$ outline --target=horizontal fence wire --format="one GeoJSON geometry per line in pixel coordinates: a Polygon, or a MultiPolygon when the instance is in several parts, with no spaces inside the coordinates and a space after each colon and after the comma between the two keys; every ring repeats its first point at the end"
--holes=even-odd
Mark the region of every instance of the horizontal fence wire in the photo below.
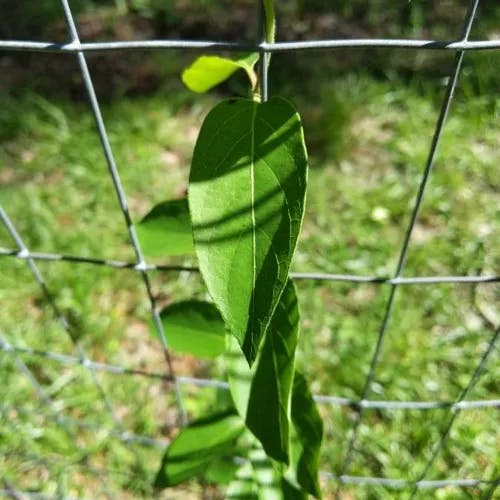
{"type": "Polygon", "coordinates": [[[194,40],[145,40],[94,42],[81,42],[75,41],[62,43],[54,42],[10,40],[0,41],[0,50],[13,51],[24,51],[58,53],[100,52],[107,51],[175,49],[185,50],[224,51],[252,51],[264,53],[276,53],[293,51],[352,48],[377,48],[464,51],[495,50],[500,48],[500,40],[487,40],[475,41],[459,40],[453,41],[433,40],[397,39],[365,39],[334,39],[269,43],[247,43],[194,40]]]}
{"type": "MultiPolygon", "coordinates": [[[[420,285],[445,283],[454,284],[483,284],[500,282],[500,275],[476,275],[454,276],[436,276],[402,277],[393,278],[381,276],[374,276],[328,273],[324,272],[293,272],[289,275],[296,280],[330,281],[389,285],[420,285]]],[[[29,259],[52,262],[66,262],[93,265],[119,269],[139,271],[143,270],[165,272],[188,272],[199,273],[199,268],[195,266],[160,264],[148,264],[139,267],[136,263],[111,259],[101,259],[93,257],[32,251],[17,250],[0,246],[0,257],[9,257],[24,260],[29,259]]]]}
{"type": "MultiPolygon", "coordinates": [[[[421,480],[414,481],[403,479],[357,476],[347,475],[341,476],[325,471],[321,471],[320,475],[323,479],[346,485],[361,485],[365,486],[374,485],[383,486],[393,489],[413,488],[420,489],[436,489],[450,487],[475,487],[483,485],[489,485],[494,486],[500,484],[500,479],[489,480],[475,479],[471,478],[463,479],[421,480]]],[[[146,439],[140,435],[138,440],[127,439],[118,435],[111,429],[102,428],[97,425],[85,425],[85,421],[79,419],[65,418],[62,422],[66,425],[92,429],[98,431],[108,431],[111,438],[118,439],[126,443],[133,442],[145,446],[151,446],[160,448],[166,446],[167,442],[160,440],[150,438],[146,439]]],[[[6,406],[8,407],[0,407],[0,411],[14,410],[24,414],[32,414],[32,409],[6,406]]],[[[96,474],[100,470],[86,466],[91,474],[96,474]]],[[[122,471],[118,471],[104,470],[108,474],[124,473],[122,471]]]]}
{"type": "MultiPolygon", "coordinates": [[[[422,481],[415,483],[405,480],[370,477],[350,476],[345,476],[339,477],[331,475],[322,475],[322,477],[340,482],[345,485],[372,486],[383,486],[394,490],[398,490],[410,487],[415,484],[418,490],[422,490],[454,487],[455,488],[471,488],[481,486],[499,486],[500,480],[487,481],[483,480],[469,479],[422,481]]],[[[28,498],[36,500],[76,500],[76,497],[54,495],[17,490],[14,488],[4,489],[0,488],[0,495],[4,495],[11,498],[28,498]]],[[[84,500],[81,496],[77,500],[84,500]]]]}
{"type": "MultiPolygon", "coordinates": [[[[35,261],[79,263],[140,272],[150,305],[152,318],[162,345],[167,370],[162,373],[91,360],[77,347],[78,356],[12,345],[0,331],[0,353],[12,356],[20,371],[28,377],[42,404],[36,413],[52,419],[72,433],[77,428],[105,432],[109,437],[124,442],[163,449],[169,442],[152,437],[137,435],[126,431],[114,416],[115,427],[105,427],[98,423],[62,415],[56,401],[49,397],[23,360],[22,356],[33,356],[71,366],[83,366],[92,374],[104,372],[116,375],[145,377],[173,384],[181,423],[188,423],[181,390],[182,385],[228,389],[228,384],[220,380],[179,376],[174,372],[168,346],[168,332],[164,332],[150,281],[149,272],[199,272],[197,266],[157,265],[146,262],[129,213],[126,195],[122,185],[85,57],[86,53],[138,50],[200,50],[213,52],[254,51],[260,53],[261,95],[265,101],[268,94],[268,59],[270,54],[294,51],[374,48],[451,51],[455,53],[455,66],[449,78],[440,113],[400,253],[394,277],[367,276],[321,272],[292,272],[293,279],[305,280],[377,284],[390,286],[391,290],[363,391],[359,400],[327,395],[314,395],[315,400],[320,404],[351,408],[356,411],[356,418],[340,474],[322,471],[321,476],[338,484],[337,494],[344,485],[383,486],[392,489],[411,488],[413,492],[431,488],[491,486],[492,496],[500,480],[472,479],[465,478],[433,480],[425,479],[439,453],[445,445],[456,418],[464,410],[500,407],[500,400],[467,400],[469,395],[496,348],[499,333],[497,328],[467,385],[456,401],[396,401],[370,400],[369,395],[389,321],[396,292],[401,285],[431,285],[441,283],[478,285],[500,282],[500,275],[434,276],[408,277],[402,276],[413,230],[417,221],[441,136],[452,100],[465,51],[500,50],[500,40],[468,40],[479,0],[471,1],[462,36],[455,40],[380,39],[330,39],[271,43],[261,39],[255,43],[245,43],[203,40],[141,40],[94,42],[81,42],[68,1],[61,0],[70,38],[69,42],[17,40],[0,40],[0,51],[46,52],[56,54],[75,54],[96,124],[111,180],[136,259],[132,262],[83,256],[33,251],[27,248],[15,226],[0,206],[0,216],[18,248],[0,248],[0,257],[25,260],[41,288],[55,316],[70,336],[67,323],[58,308],[35,261]],[[370,410],[428,410],[447,409],[451,412],[447,424],[428,461],[416,480],[348,475],[348,471],[364,412],[370,410]]],[[[0,484],[0,495],[16,498],[56,498],[46,494],[16,490],[15,486],[5,482],[0,484]]],[[[1,412],[13,411],[28,416],[34,409],[6,405],[0,407],[1,412]]],[[[98,380],[92,375],[101,392],[110,413],[114,415],[112,404],[98,380]]],[[[105,476],[106,471],[93,471],[105,476]]]]}
{"type": "MultiPolygon", "coordinates": [[[[13,487],[9,487],[5,488],[0,487],[0,497],[9,498],[15,500],[21,500],[26,498],[36,500],[76,500],[76,497],[68,496],[63,496],[46,494],[23,490],[19,490],[13,487]]],[[[82,500],[80,496],[78,500],[82,500]]]]}
{"type": "MultiPolygon", "coordinates": [[[[354,409],[364,408],[368,409],[407,410],[420,410],[449,409],[453,411],[491,407],[500,407],[500,399],[474,400],[463,400],[458,402],[448,401],[395,401],[373,400],[357,400],[330,395],[324,395],[314,394],[315,402],[326,405],[350,407],[354,409]]],[[[174,381],[169,375],[158,372],[152,372],[140,369],[89,360],[83,361],[76,357],[65,354],[17,346],[0,341],[0,352],[32,356],[58,362],[64,365],[84,365],[88,369],[105,372],[117,375],[132,375],[170,382],[174,381]]],[[[203,388],[229,389],[229,384],[222,380],[191,377],[177,375],[178,382],[183,385],[190,385],[203,388]]]]}
{"type": "Polygon", "coordinates": [[[413,481],[402,479],[396,479],[375,477],[353,476],[344,475],[342,476],[337,476],[333,474],[325,473],[321,473],[321,477],[346,485],[364,485],[362,486],[373,485],[384,486],[392,489],[415,488],[418,490],[423,489],[434,489],[452,487],[475,487],[483,485],[500,485],[500,479],[489,480],[473,479],[457,479],[429,480],[413,481]]]}
{"type": "Polygon", "coordinates": [[[27,417],[31,415],[35,412],[39,415],[56,421],[57,424],[66,429],[72,431],[76,428],[102,433],[111,438],[127,444],[133,443],[145,447],[163,449],[169,444],[169,440],[155,438],[151,436],[141,435],[125,431],[121,433],[115,429],[96,422],[80,418],[76,418],[54,413],[47,414],[46,406],[41,406],[33,408],[24,406],[6,405],[0,406],[0,411],[5,412],[12,412],[27,417]]]}

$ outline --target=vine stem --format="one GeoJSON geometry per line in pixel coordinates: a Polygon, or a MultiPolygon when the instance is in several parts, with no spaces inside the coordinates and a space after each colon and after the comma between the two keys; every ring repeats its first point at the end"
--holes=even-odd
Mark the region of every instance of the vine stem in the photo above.
{"type": "MultiPolygon", "coordinates": [[[[268,43],[274,43],[275,39],[275,18],[273,0],[263,0],[258,4],[260,5],[259,14],[259,38],[261,42],[268,43]]],[[[259,70],[256,84],[253,90],[253,99],[259,102],[265,102],[268,98],[268,85],[267,78],[268,70],[271,58],[271,54],[261,49],[259,61],[259,70]]]]}

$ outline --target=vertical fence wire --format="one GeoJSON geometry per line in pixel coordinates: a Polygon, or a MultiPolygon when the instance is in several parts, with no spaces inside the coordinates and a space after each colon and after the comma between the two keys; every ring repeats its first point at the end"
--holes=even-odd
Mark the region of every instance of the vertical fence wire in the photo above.
{"type": "MultiPolygon", "coordinates": [[[[174,389],[180,418],[183,425],[187,425],[187,416],[184,406],[181,389],[176,379],[167,339],[152,290],[152,287],[142,249],[130,216],[127,200],[114,157],[94,87],[84,53],[78,50],[77,58],[85,88],[87,93],[108,168],[118,200],[121,211],[124,218],[130,240],[137,260],[136,267],[140,272],[150,304],[152,319],[161,342],[164,356],[168,371],[174,382],[174,389]]],[[[70,7],[67,0],[60,0],[71,40],[75,45],[80,43],[79,36],[70,7]]]]}
{"type": "MultiPolygon", "coordinates": [[[[454,66],[449,78],[425,166],[416,197],[409,224],[406,231],[395,272],[394,279],[399,278],[404,271],[411,239],[421,208],[426,190],[434,164],[439,144],[458,80],[464,55],[464,51],[458,51],[455,57],[454,66]]],[[[367,377],[362,391],[361,400],[365,400],[370,392],[386,335],[389,326],[398,287],[397,283],[391,286],[383,318],[378,334],[375,349],[371,360],[367,377]]],[[[358,411],[351,436],[348,442],[346,453],[341,466],[340,477],[346,474],[351,462],[363,416],[363,407],[358,411]]],[[[477,9],[480,0],[472,0],[465,18],[464,26],[462,32],[462,38],[465,42],[469,36],[477,9]]],[[[339,497],[341,489],[341,481],[336,495],[339,497]]]]}
{"type": "MultiPolygon", "coordinates": [[[[270,54],[264,47],[259,52],[260,55],[259,60],[259,88],[261,101],[265,103],[268,99],[268,72],[270,60],[270,54]]],[[[266,14],[264,4],[264,0],[258,0],[258,35],[260,39],[259,41],[262,46],[268,43],[266,29],[266,14]]]]}

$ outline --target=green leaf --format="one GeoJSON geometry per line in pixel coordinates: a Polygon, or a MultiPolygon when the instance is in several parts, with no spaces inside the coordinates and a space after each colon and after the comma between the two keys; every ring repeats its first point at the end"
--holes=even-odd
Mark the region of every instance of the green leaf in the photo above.
{"type": "Polygon", "coordinates": [[[160,316],[167,335],[169,346],[178,353],[185,353],[204,358],[214,358],[224,352],[226,329],[220,313],[212,303],[194,300],[190,300],[171,304],[161,311],[160,316]]]}
{"type": "Polygon", "coordinates": [[[298,321],[299,317],[297,299],[294,286],[289,280],[273,316],[270,326],[266,332],[260,354],[256,363],[250,393],[246,419],[247,426],[260,441],[268,455],[280,462],[289,463],[289,433],[290,411],[295,352],[298,338],[298,321]],[[262,408],[266,409],[266,418],[262,418],[262,408]]]}
{"type": "Polygon", "coordinates": [[[136,227],[137,234],[143,250],[147,257],[161,257],[194,254],[194,249],[192,232],[187,199],[183,199],[169,200],[156,205],[139,223],[136,227]]]}
{"type": "Polygon", "coordinates": [[[252,378],[255,371],[256,364],[253,365],[253,369],[249,368],[248,364],[235,337],[231,335],[226,335],[226,349],[225,356],[228,367],[228,376],[230,391],[236,410],[243,419],[246,419],[248,405],[252,378]]]}
{"type": "Polygon", "coordinates": [[[239,467],[239,466],[235,461],[233,457],[223,457],[217,459],[212,462],[206,471],[205,475],[205,479],[209,482],[217,484],[229,484],[234,478],[239,467]]]}
{"type": "Polygon", "coordinates": [[[308,500],[308,494],[301,489],[297,487],[284,477],[282,477],[281,482],[281,487],[283,498],[285,500],[308,500]]]}
{"type": "Polygon", "coordinates": [[[227,352],[230,388],[236,408],[245,421],[246,425],[259,440],[268,455],[279,462],[289,463],[290,411],[295,352],[298,336],[298,322],[299,316],[296,292],[293,283],[289,280],[274,314],[255,363],[251,370],[247,365],[236,342],[230,339],[227,352]],[[261,413],[265,407],[265,419],[261,413]]]}
{"type": "Polygon", "coordinates": [[[197,476],[205,472],[209,465],[217,458],[229,452],[237,439],[245,429],[243,422],[233,411],[226,411],[207,418],[193,422],[188,426],[183,428],[167,449],[160,468],[155,480],[154,486],[159,489],[174,486],[186,480],[197,476]]]}
{"type": "Polygon", "coordinates": [[[196,250],[201,271],[209,291],[230,330],[237,339],[250,365],[255,360],[261,342],[286,283],[304,212],[307,171],[307,156],[300,119],[293,106],[283,98],[274,98],[264,103],[241,99],[224,101],[211,110],[203,123],[193,155],[188,196],[196,250]]]}
{"type": "Polygon", "coordinates": [[[321,492],[318,478],[320,449],[323,436],[323,422],[305,378],[301,373],[296,371],[294,377],[291,412],[293,425],[293,430],[291,452],[292,457],[290,470],[291,476],[287,475],[292,485],[299,485],[304,490],[317,498],[321,498],[321,492]]]}
{"type": "Polygon", "coordinates": [[[256,84],[256,75],[253,68],[259,57],[257,53],[244,54],[236,60],[218,56],[200,56],[186,69],[182,72],[182,81],[189,89],[195,92],[202,93],[207,91],[226,80],[235,72],[240,69],[245,70],[251,83],[253,89],[256,84]]]}

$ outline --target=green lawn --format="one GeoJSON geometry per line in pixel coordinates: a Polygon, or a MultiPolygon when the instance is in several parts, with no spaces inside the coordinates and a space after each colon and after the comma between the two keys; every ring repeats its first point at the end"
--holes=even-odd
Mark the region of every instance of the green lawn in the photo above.
{"type": "MultiPolygon", "coordinates": [[[[303,111],[311,165],[306,217],[293,270],[385,276],[393,274],[428,151],[444,87],[441,78],[407,81],[350,74],[330,78],[302,93],[285,81],[275,85],[303,111]]],[[[26,91],[0,98],[0,200],[30,250],[133,261],[134,257],[88,106],[26,91]]],[[[479,90],[467,73],[452,108],[422,210],[412,238],[404,276],[496,274],[500,257],[495,239],[499,221],[497,188],[500,100],[490,86],[479,90]]],[[[0,488],[9,486],[56,495],[82,495],[93,498],[151,496],[150,485],[163,450],[120,442],[106,431],[59,425],[48,407],[42,404],[11,353],[0,352],[0,488]]],[[[467,384],[498,323],[498,284],[468,285],[437,284],[399,287],[369,400],[454,401],[467,384]]],[[[198,97],[179,89],[146,97],[124,97],[104,103],[102,110],[135,223],[158,201],[184,195],[192,149],[201,121],[218,97],[198,97]]],[[[149,302],[138,272],[63,262],[38,262],[54,297],[90,359],[155,371],[165,370],[158,341],[149,334],[149,302]]],[[[390,290],[388,285],[301,281],[297,283],[303,317],[299,361],[315,392],[359,400],[390,290]]],[[[452,414],[450,410],[365,410],[349,475],[412,479],[418,477],[452,414]]],[[[53,315],[23,260],[0,256],[0,333],[14,345],[75,355],[74,346],[53,315]]],[[[499,473],[496,409],[466,409],[458,416],[448,443],[425,479],[458,478],[494,479],[499,473]]],[[[175,431],[178,420],[172,388],[159,380],[98,372],[97,376],[109,397],[117,416],[129,432],[167,440],[175,431]]],[[[67,365],[24,353],[21,358],[52,399],[58,414],[111,430],[113,423],[92,377],[84,367],[67,365]]],[[[321,405],[326,431],[322,469],[338,474],[355,413],[347,407],[321,405]]],[[[153,272],[154,291],[161,304],[190,297],[206,297],[197,274],[153,272]]],[[[498,399],[498,353],[494,353],[469,399],[498,399]]],[[[220,366],[173,354],[177,374],[205,377],[220,375],[220,366]]],[[[185,386],[182,391],[191,418],[215,402],[215,390],[185,386]]],[[[423,490],[416,498],[474,498],[488,489],[484,487],[423,490]]],[[[344,498],[387,498],[390,490],[373,486],[346,486],[344,498]]],[[[0,226],[0,247],[16,248],[5,229],[0,226]]],[[[488,61],[466,67],[470,73],[496,62],[493,56],[488,61]]],[[[185,490],[164,498],[190,498],[185,490]]],[[[191,485],[193,499],[198,497],[200,486],[191,485]]],[[[174,262],[194,265],[187,257],[174,262]]],[[[325,493],[336,486],[324,481],[325,493]]]]}

